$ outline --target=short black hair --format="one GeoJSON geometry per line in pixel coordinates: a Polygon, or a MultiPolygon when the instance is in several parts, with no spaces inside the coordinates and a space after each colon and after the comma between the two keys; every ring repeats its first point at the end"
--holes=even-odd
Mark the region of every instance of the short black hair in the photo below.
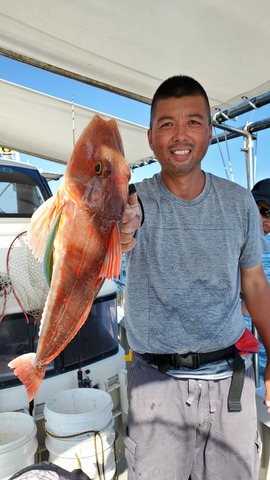
{"type": "Polygon", "coordinates": [[[184,75],[177,75],[169,78],[162,83],[161,84],[156,91],[153,97],[151,105],[150,118],[150,128],[151,128],[155,111],[155,107],[158,100],[162,99],[166,99],[172,97],[180,98],[186,96],[202,96],[205,100],[208,111],[209,119],[209,125],[211,122],[211,113],[209,101],[207,94],[205,90],[201,84],[191,77],[184,75]]]}

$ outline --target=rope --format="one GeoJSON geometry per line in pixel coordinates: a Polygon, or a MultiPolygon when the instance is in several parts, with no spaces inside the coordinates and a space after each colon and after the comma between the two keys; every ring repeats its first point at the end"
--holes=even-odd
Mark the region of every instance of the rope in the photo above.
{"type": "MultiPolygon", "coordinates": [[[[83,435],[92,434],[94,435],[95,456],[98,475],[99,480],[106,480],[105,469],[105,458],[103,440],[101,435],[99,431],[91,430],[89,430],[75,434],[65,435],[57,435],[50,432],[46,427],[46,421],[44,418],[43,423],[43,429],[46,434],[51,437],[57,439],[65,439],[78,437],[83,435]],[[101,465],[102,469],[102,473],[101,474],[100,464],[98,456],[97,441],[98,437],[99,439],[101,444],[102,450],[102,460],[101,465]]],[[[77,454],[75,454],[79,467],[77,468],[81,469],[81,463],[80,459],[77,454]]]]}
{"type": "Polygon", "coordinates": [[[81,466],[81,462],[79,457],[75,452],[76,461],[77,459],[78,469],[82,470],[81,466]]]}

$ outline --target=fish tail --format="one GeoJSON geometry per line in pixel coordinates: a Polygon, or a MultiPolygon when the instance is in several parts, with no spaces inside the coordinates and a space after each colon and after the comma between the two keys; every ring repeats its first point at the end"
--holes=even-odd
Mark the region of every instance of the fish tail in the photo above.
{"type": "Polygon", "coordinates": [[[7,366],[14,369],[14,373],[24,385],[27,391],[28,398],[29,402],[34,398],[37,392],[44,377],[46,369],[46,366],[42,368],[37,368],[36,361],[36,353],[27,353],[16,358],[11,361],[7,366]]]}

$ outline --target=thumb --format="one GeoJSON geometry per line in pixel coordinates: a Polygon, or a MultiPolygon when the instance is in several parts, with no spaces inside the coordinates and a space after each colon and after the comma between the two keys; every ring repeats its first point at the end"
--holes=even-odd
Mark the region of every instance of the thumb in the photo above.
{"type": "Polygon", "coordinates": [[[137,205],[138,203],[138,199],[136,191],[136,188],[134,184],[130,184],[129,187],[129,191],[128,204],[132,207],[137,205]]]}

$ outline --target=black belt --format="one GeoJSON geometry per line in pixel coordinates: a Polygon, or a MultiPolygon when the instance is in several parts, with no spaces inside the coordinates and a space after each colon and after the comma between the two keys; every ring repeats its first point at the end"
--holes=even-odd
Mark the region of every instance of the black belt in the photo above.
{"type": "Polygon", "coordinates": [[[198,369],[201,365],[212,362],[231,357],[234,357],[235,351],[235,346],[231,346],[224,349],[216,351],[204,353],[198,353],[176,354],[178,353],[170,354],[154,354],[148,353],[142,354],[143,359],[150,363],[154,363],[159,367],[161,367],[160,371],[164,370],[164,374],[169,368],[175,368],[186,367],[192,369],[198,369]]]}
{"type": "Polygon", "coordinates": [[[245,364],[234,345],[217,351],[204,353],[170,354],[156,354],[146,353],[141,355],[144,360],[157,366],[160,373],[165,373],[172,368],[179,368],[184,367],[192,369],[198,369],[201,365],[219,360],[231,358],[234,359],[234,368],[230,390],[228,400],[228,407],[229,411],[241,411],[241,404],[240,400],[244,381],[245,369],[245,364]]]}

